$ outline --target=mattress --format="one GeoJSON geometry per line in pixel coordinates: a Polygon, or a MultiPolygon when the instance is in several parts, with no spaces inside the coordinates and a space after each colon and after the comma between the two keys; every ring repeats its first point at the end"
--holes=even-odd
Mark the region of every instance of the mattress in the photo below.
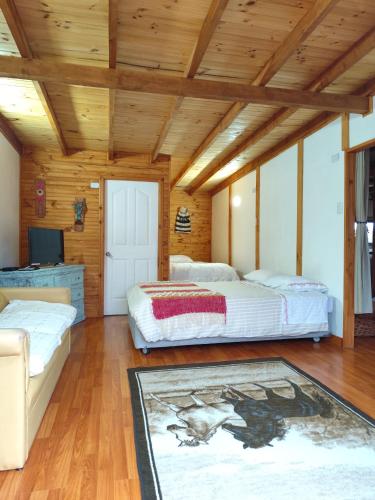
{"type": "Polygon", "coordinates": [[[199,283],[200,286],[223,294],[226,298],[227,311],[225,324],[217,325],[208,323],[201,327],[189,321],[189,315],[176,317],[174,328],[166,334],[161,328],[153,314],[151,299],[137,285],[128,291],[128,299],[129,311],[144,338],[149,342],[154,342],[162,340],[178,340],[198,338],[221,337],[233,338],[244,337],[273,337],[281,335],[290,336],[298,336],[314,332],[328,332],[328,313],[332,308],[332,302],[327,295],[319,292],[283,292],[260,285],[243,281],[231,282],[207,282],[199,283]],[[275,323],[277,306],[280,310],[279,324],[275,323]]]}
{"type": "Polygon", "coordinates": [[[170,281],[186,281],[205,282],[228,281],[237,281],[239,278],[234,268],[224,263],[191,262],[186,262],[182,263],[170,263],[170,281]]]}
{"type": "Polygon", "coordinates": [[[60,336],[37,332],[32,332],[29,336],[30,355],[29,358],[29,373],[30,377],[38,375],[43,372],[45,367],[52,357],[55,351],[61,343],[60,336]]]}

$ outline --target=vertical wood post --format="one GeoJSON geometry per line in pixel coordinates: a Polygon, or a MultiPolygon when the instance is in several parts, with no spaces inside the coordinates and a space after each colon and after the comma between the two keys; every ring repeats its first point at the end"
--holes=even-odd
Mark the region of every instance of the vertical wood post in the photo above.
{"type": "Polygon", "coordinates": [[[349,114],[347,113],[343,113],[341,118],[342,124],[342,128],[341,126],[342,132],[342,148],[343,152],[348,150],[350,146],[349,142],[349,114]]]}
{"type": "Polygon", "coordinates": [[[229,265],[232,265],[232,184],[230,184],[228,190],[228,261],[229,265]]]}
{"type": "Polygon", "coordinates": [[[302,275],[303,243],[303,180],[304,158],[304,141],[300,140],[298,143],[298,162],[297,185],[297,236],[296,259],[296,275],[302,275]]]}
{"type": "Polygon", "coordinates": [[[256,249],[255,247],[256,253],[256,269],[260,269],[260,167],[259,165],[256,169],[256,242],[255,240],[256,249]]]}
{"type": "Polygon", "coordinates": [[[355,225],[355,154],[351,153],[345,153],[345,218],[344,222],[345,226],[344,245],[344,299],[343,322],[343,348],[354,348],[355,315],[354,317],[354,276],[355,254],[355,235],[354,231],[355,225]]]}

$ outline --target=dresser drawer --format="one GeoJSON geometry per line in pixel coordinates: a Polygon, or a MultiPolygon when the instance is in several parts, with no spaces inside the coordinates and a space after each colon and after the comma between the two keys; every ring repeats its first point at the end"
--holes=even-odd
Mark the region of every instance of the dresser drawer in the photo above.
{"type": "Polygon", "coordinates": [[[27,285],[29,286],[38,287],[54,287],[54,282],[53,278],[49,277],[44,277],[46,278],[40,277],[42,278],[39,278],[32,280],[31,285],[27,285]]]}
{"type": "Polygon", "coordinates": [[[70,275],[71,281],[71,286],[77,285],[79,284],[83,284],[83,273],[81,272],[75,272],[77,273],[73,273],[70,275]]]}
{"type": "Polygon", "coordinates": [[[71,280],[69,275],[61,275],[54,277],[54,285],[55,287],[70,288],[71,284],[71,280]]]}
{"type": "Polygon", "coordinates": [[[84,290],[82,286],[78,285],[75,285],[71,287],[71,297],[72,303],[79,300],[84,298],[84,290]]]}
{"type": "Polygon", "coordinates": [[[17,287],[30,287],[34,286],[33,282],[35,281],[30,278],[20,278],[16,279],[10,278],[3,278],[0,274],[0,286],[3,287],[12,287],[10,288],[17,287]]]}
{"type": "Polygon", "coordinates": [[[77,315],[75,320],[73,324],[75,324],[85,319],[84,308],[84,301],[83,299],[79,299],[79,300],[72,301],[72,305],[77,309],[77,315]]]}
{"type": "Polygon", "coordinates": [[[54,277],[54,285],[58,287],[71,287],[75,285],[78,285],[83,284],[83,273],[81,272],[72,272],[70,273],[64,273],[54,277]]]}

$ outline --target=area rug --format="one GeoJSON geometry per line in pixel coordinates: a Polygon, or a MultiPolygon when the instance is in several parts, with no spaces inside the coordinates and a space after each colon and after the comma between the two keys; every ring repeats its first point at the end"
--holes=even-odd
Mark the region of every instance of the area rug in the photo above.
{"type": "Polygon", "coordinates": [[[231,362],[148,368],[128,369],[132,401],[138,466],[143,500],[287,500],[293,499],[313,500],[320,499],[375,500],[375,421],[367,416],[314,379],[282,358],[271,358],[231,362]]]}

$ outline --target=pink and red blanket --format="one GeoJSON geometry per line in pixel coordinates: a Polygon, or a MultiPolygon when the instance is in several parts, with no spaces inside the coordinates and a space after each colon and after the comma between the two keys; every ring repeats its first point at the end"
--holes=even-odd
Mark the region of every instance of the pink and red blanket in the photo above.
{"type": "Polygon", "coordinates": [[[212,324],[224,324],[225,322],[227,309],[225,296],[218,292],[203,288],[197,284],[193,283],[159,282],[153,283],[144,283],[139,285],[143,292],[151,298],[153,314],[156,320],[162,321],[187,315],[191,316],[192,321],[201,323],[212,324]]]}

